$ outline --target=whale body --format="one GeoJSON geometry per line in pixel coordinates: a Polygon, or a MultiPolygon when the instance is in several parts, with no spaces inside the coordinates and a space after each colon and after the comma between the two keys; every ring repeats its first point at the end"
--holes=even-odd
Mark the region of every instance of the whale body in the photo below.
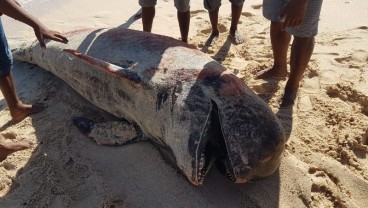
{"type": "Polygon", "coordinates": [[[13,52],[15,59],[33,63],[50,72],[63,80],[81,95],[96,106],[112,114],[129,122],[120,126],[114,122],[118,127],[113,129],[121,132],[112,137],[105,136],[110,134],[92,134],[109,125],[100,124],[80,118],[75,119],[76,125],[88,135],[101,144],[122,145],[143,140],[149,140],[169,154],[172,161],[194,186],[202,184],[209,169],[214,165],[234,183],[244,183],[250,180],[269,176],[278,168],[286,141],[282,125],[266,103],[260,98],[238,78],[217,62],[203,53],[178,40],[164,36],[122,28],[112,29],[85,29],[67,33],[68,45],[49,41],[46,49],[42,49],[37,42],[22,45],[13,52]]]}

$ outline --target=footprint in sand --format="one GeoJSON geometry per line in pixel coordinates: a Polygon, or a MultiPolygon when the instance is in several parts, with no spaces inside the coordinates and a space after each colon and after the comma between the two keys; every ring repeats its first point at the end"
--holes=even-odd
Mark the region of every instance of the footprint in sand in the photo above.
{"type": "Polygon", "coordinates": [[[254,9],[259,9],[264,5],[262,4],[257,4],[250,6],[254,9]]]}
{"type": "Polygon", "coordinates": [[[335,58],[334,60],[339,63],[345,65],[346,65],[350,68],[356,68],[360,69],[368,64],[368,52],[364,50],[355,50],[349,55],[345,57],[335,58]]]}
{"type": "Polygon", "coordinates": [[[312,77],[314,78],[306,79],[305,79],[303,83],[303,88],[302,86],[301,90],[308,93],[315,93],[319,91],[320,89],[320,81],[318,77],[312,77]]]}
{"type": "Polygon", "coordinates": [[[263,36],[252,36],[251,39],[255,39],[264,40],[267,38],[263,36]]]}
{"type": "Polygon", "coordinates": [[[312,183],[311,192],[313,199],[312,203],[312,207],[324,207],[328,204],[333,207],[345,207],[345,201],[348,200],[349,193],[339,184],[339,179],[321,169],[311,167],[308,172],[312,177],[312,183]]]}
{"type": "Polygon", "coordinates": [[[354,61],[359,63],[363,63],[367,64],[368,62],[368,52],[364,50],[358,50],[354,51],[351,55],[351,59],[354,61]]]}
{"type": "MultiPolygon", "coordinates": [[[[225,25],[223,24],[219,24],[218,27],[220,33],[223,33],[227,31],[227,29],[225,25]]],[[[201,30],[200,32],[203,34],[211,34],[212,30],[212,28],[208,28],[208,29],[201,30]]]]}
{"type": "Polygon", "coordinates": [[[17,134],[13,132],[4,132],[6,133],[2,133],[1,135],[6,138],[9,139],[13,140],[16,139],[17,134]]]}
{"type": "Polygon", "coordinates": [[[313,105],[311,100],[310,97],[311,96],[305,95],[307,96],[303,96],[299,99],[298,106],[298,110],[301,111],[306,112],[304,111],[309,111],[313,109],[313,105]]]}
{"type": "Polygon", "coordinates": [[[264,83],[257,85],[252,86],[252,89],[258,94],[274,94],[278,91],[279,87],[278,83],[276,82],[266,82],[268,83],[264,83]]]}
{"type": "Polygon", "coordinates": [[[353,83],[359,82],[361,75],[361,73],[359,69],[358,69],[353,68],[349,69],[347,73],[342,73],[340,78],[342,79],[340,80],[351,82],[355,82],[353,83]]]}
{"type": "Polygon", "coordinates": [[[16,169],[17,166],[9,162],[5,161],[4,163],[3,161],[2,167],[3,165],[4,169],[8,170],[12,170],[16,169]]]}
{"type": "Polygon", "coordinates": [[[70,179],[73,180],[84,181],[80,179],[85,179],[89,177],[91,173],[88,166],[74,161],[74,160],[71,156],[68,161],[64,164],[63,168],[67,173],[70,179]]]}
{"type": "Polygon", "coordinates": [[[361,75],[358,85],[357,83],[356,86],[357,90],[361,92],[366,95],[368,95],[368,71],[364,71],[361,75]]]}
{"type": "Polygon", "coordinates": [[[364,115],[368,116],[368,94],[366,94],[356,89],[354,85],[352,84],[345,84],[337,83],[339,84],[332,85],[328,87],[326,92],[329,97],[342,99],[340,100],[345,101],[347,101],[357,103],[361,106],[361,110],[364,115]]]}
{"type": "Polygon", "coordinates": [[[342,73],[339,73],[334,70],[327,70],[322,72],[321,71],[320,79],[320,83],[323,84],[337,84],[339,81],[341,74],[342,73]]]}
{"type": "Polygon", "coordinates": [[[253,14],[249,12],[242,12],[241,15],[246,17],[250,17],[254,15],[253,14]]]}
{"type": "Polygon", "coordinates": [[[228,67],[230,68],[237,69],[240,67],[238,66],[242,66],[243,68],[247,68],[247,67],[249,63],[250,62],[242,58],[234,57],[231,62],[228,67]]]}
{"type": "Polygon", "coordinates": [[[193,10],[195,11],[190,11],[190,16],[193,17],[199,14],[204,13],[208,13],[204,10],[193,10]]]}

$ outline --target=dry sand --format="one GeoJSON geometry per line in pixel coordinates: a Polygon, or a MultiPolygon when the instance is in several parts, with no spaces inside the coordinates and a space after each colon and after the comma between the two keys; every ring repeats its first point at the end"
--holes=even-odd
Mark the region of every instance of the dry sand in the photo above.
{"type": "MultiPolygon", "coordinates": [[[[61,80],[40,68],[17,62],[13,71],[19,97],[26,102],[42,101],[49,104],[49,108],[43,112],[32,116],[13,126],[6,125],[10,118],[5,99],[0,100],[0,123],[1,133],[9,141],[18,141],[26,137],[34,143],[33,148],[13,154],[0,164],[0,207],[360,207],[368,207],[368,26],[368,0],[325,0],[322,10],[319,34],[316,38],[316,47],[311,61],[305,73],[294,109],[277,109],[286,82],[254,80],[255,73],[273,64],[269,36],[269,22],[262,17],[261,0],[248,0],[245,4],[238,28],[247,40],[243,45],[234,46],[227,39],[227,31],[230,25],[230,2],[224,1],[220,11],[220,26],[221,32],[219,40],[213,47],[206,48],[202,45],[210,33],[210,23],[201,1],[192,1],[190,42],[236,74],[267,102],[282,122],[289,138],[284,158],[278,171],[271,177],[264,180],[240,185],[233,184],[213,169],[202,187],[194,187],[180,174],[165,162],[155,148],[149,143],[144,142],[126,146],[112,147],[100,146],[82,136],[71,123],[71,117],[78,115],[107,119],[112,117],[85,101],[61,80]]],[[[136,0],[114,1],[110,0],[100,1],[40,1],[23,5],[51,28],[64,32],[76,29],[92,27],[114,27],[119,26],[141,30],[141,20],[135,21],[131,18],[140,9],[136,0]]],[[[172,0],[158,1],[153,32],[178,38],[180,33],[172,0]]],[[[32,30],[12,20],[4,19],[9,42],[14,46],[29,39],[34,39],[32,30]]]]}

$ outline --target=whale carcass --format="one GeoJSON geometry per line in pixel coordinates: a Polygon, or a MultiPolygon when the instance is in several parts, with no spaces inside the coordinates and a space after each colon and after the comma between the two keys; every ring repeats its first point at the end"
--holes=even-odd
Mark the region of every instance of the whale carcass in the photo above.
{"type": "Polygon", "coordinates": [[[69,40],[67,45],[55,42],[47,42],[47,49],[41,49],[37,42],[22,45],[13,52],[15,58],[38,65],[62,79],[86,99],[98,107],[118,117],[129,121],[131,127],[123,125],[113,131],[122,131],[120,138],[98,139],[98,134],[92,136],[92,131],[102,126],[81,118],[74,119],[75,123],[88,135],[95,138],[98,143],[107,144],[126,144],[142,140],[149,140],[163,149],[169,154],[172,161],[194,185],[201,185],[210,167],[215,166],[232,181],[236,183],[243,183],[250,180],[271,175],[279,165],[286,140],[281,124],[265,102],[263,101],[237,77],[207,55],[178,40],[163,36],[128,29],[116,28],[114,29],[89,29],[74,31],[66,34],[69,40]]]}

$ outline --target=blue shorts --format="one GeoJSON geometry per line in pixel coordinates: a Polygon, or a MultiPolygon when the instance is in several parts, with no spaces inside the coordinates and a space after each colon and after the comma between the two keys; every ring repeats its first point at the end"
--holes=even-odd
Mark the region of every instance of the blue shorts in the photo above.
{"type": "MultiPolygon", "coordinates": [[[[291,27],[286,28],[286,31],[293,35],[297,37],[313,37],[317,35],[318,31],[318,24],[323,0],[309,0],[307,4],[307,8],[306,9],[304,18],[301,25],[297,28],[289,28],[291,27]]],[[[263,0],[263,13],[264,17],[271,21],[276,22],[283,22],[285,17],[281,17],[280,14],[284,7],[290,0],[263,0]]]]}
{"type": "MultiPolygon", "coordinates": [[[[177,9],[178,12],[188,12],[190,9],[190,0],[174,0],[174,4],[177,9]]],[[[139,5],[142,7],[152,7],[156,5],[157,4],[157,0],[139,0],[139,5]]]]}
{"type": "Polygon", "coordinates": [[[8,45],[7,41],[3,28],[1,18],[0,16],[0,75],[8,75],[10,72],[12,68],[13,64],[13,59],[11,51],[8,45]]]}
{"type": "MultiPolygon", "coordinates": [[[[204,5],[205,9],[207,9],[209,11],[213,11],[221,6],[221,0],[204,0],[204,5]]],[[[232,4],[233,5],[238,6],[243,4],[245,0],[229,0],[232,4]]]]}

